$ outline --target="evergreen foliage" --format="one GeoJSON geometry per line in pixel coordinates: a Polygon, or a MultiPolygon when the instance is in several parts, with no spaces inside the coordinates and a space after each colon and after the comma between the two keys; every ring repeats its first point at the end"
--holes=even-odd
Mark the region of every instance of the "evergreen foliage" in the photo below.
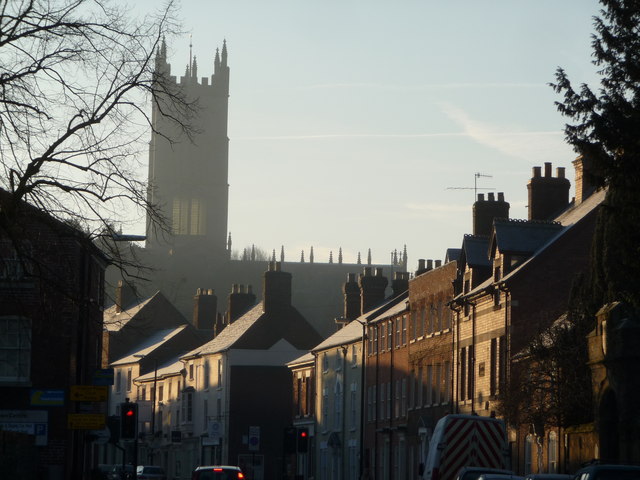
{"type": "Polygon", "coordinates": [[[623,301],[636,310],[640,307],[640,200],[637,190],[640,185],[640,0],[601,0],[603,8],[594,21],[595,31],[592,42],[594,62],[601,77],[600,87],[596,92],[586,85],[574,88],[566,72],[560,67],[556,74],[555,91],[563,95],[563,102],[557,102],[558,110],[573,121],[565,127],[566,139],[583,158],[588,169],[585,173],[594,186],[607,188],[606,201],[601,209],[594,251],[593,290],[591,294],[597,296],[601,304],[616,300],[623,301]]]}

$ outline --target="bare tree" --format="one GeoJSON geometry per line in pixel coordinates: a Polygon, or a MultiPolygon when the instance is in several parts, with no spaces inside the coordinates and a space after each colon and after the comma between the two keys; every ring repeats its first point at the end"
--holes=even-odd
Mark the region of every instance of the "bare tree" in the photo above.
{"type": "Polygon", "coordinates": [[[0,225],[5,231],[18,221],[16,208],[22,201],[32,204],[55,218],[81,227],[90,237],[113,236],[117,225],[122,225],[123,212],[137,211],[138,217],[146,216],[162,227],[167,225],[159,209],[149,201],[145,173],[140,169],[150,132],[155,127],[147,106],[152,99],[160,106],[161,112],[190,137],[190,121],[196,107],[184,98],[174,83],[156,72],[154,58],[157,52],[165,48],[164,37],[177,33],[176,4],[171,0],[155,13],[137,21],[126,5],[109,0],[0,0],[0,163],[3,170],[0,186],[11,194],[9,201],[3,204],[0,225]]]}

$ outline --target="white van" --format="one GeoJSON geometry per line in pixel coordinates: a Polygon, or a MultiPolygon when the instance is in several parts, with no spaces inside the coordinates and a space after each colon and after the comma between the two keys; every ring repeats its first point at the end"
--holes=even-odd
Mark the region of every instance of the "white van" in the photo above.
{"type": "Polygon", "coordinates": [[[440,419],[436,425],[430,442],[423,476],[423,480],[455,480],[457,474],[461,468],[472,466],[493,469],[510,470],[510,458],[504,421],[498,419],[476,415],[450,414],[440,419]]]}

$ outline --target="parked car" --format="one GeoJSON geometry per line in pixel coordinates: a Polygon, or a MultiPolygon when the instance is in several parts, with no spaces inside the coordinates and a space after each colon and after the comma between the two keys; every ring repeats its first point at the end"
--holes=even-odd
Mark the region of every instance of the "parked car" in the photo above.
{"type": "Polygon", "coordinates": [[[538,473],[536,474],[529,474],[525,476],[524,480],[571,480],[574,476],[569,474],[547,473],[542,474],[538,473]]]}
{"type": "Polygon", "coordinates": [[[473,466],[461,468],[457,475],[455,480],[477,480],[483,475],[502,475],[511,476],[516,474],[513,471],[504,469],[498,469],[483,467],[473,466]]]}
{"type": "Polygon", "coordinates": [[[478,480],[524,480],[524,477],[513,474],[486,473],[484,473],[478,477],[478,480]]]}
{"type": "Polygon", "coordinates": [[[594,463],[584,467],[577,471],[574,476],[574,480],[640,480],[640,466],[628,465],[604,464],[594,463]]]}
{"type": "Polygon", "coordinates": [[[133,465],[125,465],[123,470],[123,465],[114,465],[109,476],[108,475],[109,480],[133,480],[133,465]]]}
{"type": "Polygon", "coordinates": [[[136,476],[137,480],[166,480],[166,475],[165,471],[162,467],[158,466],[143,466],[139,465],[137,468],[137,474],[136,476]]]}
{"type": "Polygon", "coordinates": [[[245,478],[240,467],[236,466],[222,465],[217,466],[200,466],[195,469],[192,474],[192,480],[242,480],[245,478]]]}

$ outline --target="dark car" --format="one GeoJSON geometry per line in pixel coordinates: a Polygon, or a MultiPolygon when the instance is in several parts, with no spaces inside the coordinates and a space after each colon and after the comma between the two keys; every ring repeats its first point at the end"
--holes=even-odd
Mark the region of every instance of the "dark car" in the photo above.
{"type": "Polygon", "coordinates": [[[577,471],[573,478],[576,480],[640,480],[640,466],[628,465],[604,464],[599,464],[595,463],[584,467],[577,471]]]}
{"type": "Polygon", "coordinates": [[[137,480],[166,480],[166,475],[165,471],[162,467],[158,466],[148,466],[139,465],[137,468],[137,480]]]}
{"type": "Polygon", "coordinates": [[[456,480],[477,480],[481,475],[486,474],[514,475],[516,474],[512,471],[503,469],[498,469],[485,467],[475,466],[468,466],[460,469],[456,476],[456,480]]]}
{"type": "Polygon", "coordinates": [[[195,469],[192,474],[192,480],[241,480],[245,478],[240,467],[237,466],[221,465],[219,466],[200,466],[195,469]]]}

